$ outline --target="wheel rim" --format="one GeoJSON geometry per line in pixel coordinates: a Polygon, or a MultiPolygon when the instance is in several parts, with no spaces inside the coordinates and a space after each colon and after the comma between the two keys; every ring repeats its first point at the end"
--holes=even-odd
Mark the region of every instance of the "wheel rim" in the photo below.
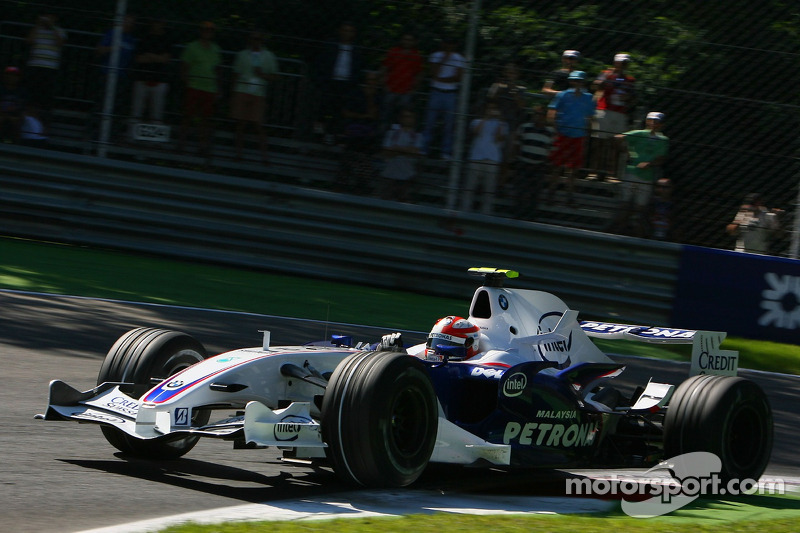
{"type": "Polygon", "coordinates": [[[761,459],[763,444],[763,433],[762,414],[752,406],[745,405],[732,413],[729,419],[730,428],[727,448],[731,461],[739,471],[747,470],[761,459]]]}
{"type": "Polygon", "coordinates": [[[428,424],[429,420],[428,407],[423,391],[416,387],[408,387],[396,396],[391,409],[390,444],[395,453],[403,458],[412,458],[420,453],[425,447],[427,443],[428,424]]]}

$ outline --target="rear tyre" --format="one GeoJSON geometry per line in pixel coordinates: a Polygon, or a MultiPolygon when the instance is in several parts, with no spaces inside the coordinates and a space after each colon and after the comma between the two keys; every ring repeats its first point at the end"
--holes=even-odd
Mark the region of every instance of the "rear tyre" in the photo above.
{"type": "MultiPolygon", "coordinates": [[[[206,352],[202,344],[190,336],[180,332],[150,328],[137,328],[121,336],[110,349],[102,365],[96,383],[113,382],[125,382],[137,385],[136,390],[143,393],[150,389],[156,380],[161,381],[206,358],[206,352]]],[[[109,443],[126,455],[157,460],[176,459],[192,449],[200,438],[195,436],[147,440],[137,439],[114,427],[101,425],[101,430],[109,443]]],[[[193,416],[193,425],[201,425],[207,421],[209,413],[195,412],[193,416]]]]}
{"type": "Polygon", "coordinates": [[[743,378],[726,376],[700,375],[689,378],[677,388],[670,401],[664,423],[664,451],[667,458],[690,452],[703,451],[716,454],[722,462],[720,477],[724,483],[732,479],[743,480],[747,479],[758,480],[768,464],[772,448],[773,436],[773,421],[771,408],[764,392],[756,383],[743,378]]]}
{"type": "Polygon", "coordinates": [[[438,426],[438,405],[435,393],[426,369],[421,361],[404,353],[392,352],[359,352],[343,360],[332,374],[323,399],[322,407],[321,430],[333,468],[344,481],[370,487],[401,487],[413,483],[426,468],[434,447],[438,426]]]}

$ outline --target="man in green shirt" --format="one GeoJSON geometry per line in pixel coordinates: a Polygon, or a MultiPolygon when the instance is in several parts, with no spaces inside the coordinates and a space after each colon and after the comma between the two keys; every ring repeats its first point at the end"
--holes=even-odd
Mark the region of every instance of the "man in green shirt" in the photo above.
{"type": "MultiPolygon", "coordinates": [[[[629,131],[615,136],[620,144],[623,151],[627,153],[628,159],[624,176],[621,183],[622,193],[621,198],[625,207],[619,211],[623,217],[641,217],[649,206],[655,181],[661,177],[663,167],[668,152],[669,140],[661,131],[664,119],[664,114],[660,112],[649,112],[646,118],[646,129],[629,131]]],[[[624,225],[626,221],[618,219],[617,226],[624,225]]]]}
{"type": "Polygon", "coordinates": [[[215,27],[212,22],[203,22],[200,27],[200,35],[198,39],[187,44],[180,58],[181,62],[181,77],[185,87],[184,104],[184,111],[180,130],[179,149],[183,150],[189,129],[194,121],[197,121],[198,135],[202,151],[210,160],[211,119],[214,113],[215,105],[219,97],[219,68],[222,62],[221,49],[214,41],[215,27]]]}

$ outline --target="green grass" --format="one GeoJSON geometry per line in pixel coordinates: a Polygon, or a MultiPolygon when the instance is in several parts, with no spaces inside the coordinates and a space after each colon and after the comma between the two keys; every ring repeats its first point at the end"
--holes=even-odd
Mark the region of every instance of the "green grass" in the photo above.
{"type": "Polygon", "coordinates": [[[436,298],[408,292],[393,291],[364,286],[327,282],[315,279],[272,274],[253,270],[229,268],[197,262],[187,262],[66,245],[0,238],[0,288],[164,304],[239,311],[412,330],[427,331],[439,317],[457,313],[467,313],[471,294],[459,299],[436,298]]]}
{"type": "MultiPolygon", "coordinates": [[[[222,267],[204,263],[179,261],[81,247],[0,237],[0,288],[249,312],[326,321],[350,323],[416,331],[428,331],[437,318],[452,314],[467,314],[471,293],[455,298],[438,298],[410,292],[394,291],[359,285],[327,282],[321,280],[265,273],[260,271],[222,267]]],[[[733,338],[727,338],[721,348],[740,351],[740,368],[800,374],[800,346],[733,338]]],[[[598,340],[597,344],[606,352],[688,361],[691,354],[690,346],[653,345],[623,341],[598,340]]]]}

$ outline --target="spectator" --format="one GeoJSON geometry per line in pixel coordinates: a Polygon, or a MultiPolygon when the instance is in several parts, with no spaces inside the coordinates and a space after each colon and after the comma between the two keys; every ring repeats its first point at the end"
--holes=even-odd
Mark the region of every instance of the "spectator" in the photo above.
{"type": "Polygon", "coordinates": [[[25,75],[27,92],[30,99],[43,113],[49,115],[54,103],[63,46],[67,39],[67,33],[57,25],[57,16],[52,13],[47,13],[40,16],[28,34],[27,41],[30,47],[25,75]]]}
{"type": "Polygon", "coordinates": [[[628,153],[625,175],[621,183],[622,191],[621,199],[624,203],[624,209],[620,210],[614,225],[618,230],[628,224],[640,227],[645,221],[644,213],[650,204],[654,183],[660,176],[661,169],[665,163],[669,145],[669,139],[661,131],[663,127],[664,114],[659,112],[649,112],[646,118],[646,129],[629,131],[616,136],[622,150],[628,153]]]}
{"type": "Polygon", "coordinates": [[[585,91],[585,84],[586,76],[585,72],[574,70],[568,76],[571,88],[555,95],[548,107],[548,123],[555,127],[556,136],[550,156],[552,167],[549,188],[549,199],[552,200],[554,190],[559,177],[562,173],[566,174],[568,185],[568,194],[567,201],[570,206],[574,206],[574,193],[576,172],[583,167],[586,138],[589,126],[589,121],[595,112],[595,104],[591,94],[585,91]]]}
{"type": "Polygon", "coordinates": [[[553,142],[553,131],[547,124],[545,107],[538,105],[533,107],[530,116],[530,120],[520,125],[516,137],[517,141],[516,148],[518,166],[513,190],[516,200],[516,208],[515,217],[530,220],[538,202],[538,194],[548,173],[548,156],[553,142]]]}
{"type": "Polygon", "coordinates": [[[348,98],[357,87],[363,67],[362,50],[355,43],[357,32],[356,26],[350,22],[343,22],[338,29],[338,41],[325,43],[323,50],[315,60],[314,77],[318,98],[319,106],[314,130],[315,134],[323,135],[326,144],[335,144],[337,136],[341,135],[343,126],[342,111],[348,98]]]}
{"type": "Polygon", "coordinates": [[[503,148],[509,134],[508,124],[503,120],[499,107],[493,102],[486,102],[484,115],[480,118],[474,119],[470,124],[470,132],[473,138],[469,156],[469,164],[466,181],[463,191],[461,211],[471,211],[473,206],[473,197],[478,188],[482,189],[483,195],[480,200],[481,212],[488,215],[493,212],[499,167],[503,160],[503,148]]]}
{"type": "Polygon", "coordinates": [[[170,86],[169,64],[172,58],[172,41],[167,34],[164,20],[156,18],[150,21],[148,32],[141,40],[135,56],[133,73],[134,83],[132,109],[131,114],[134,122],[138,122],[143,116],[146,108],[148,109],[147,119],[151,122],[157,124],[163,124],[166,99],[170,86]]]}
{"type": "Polygon", "coordinates": [[[219,69],[222,62],[221,50],[214,40],[215,34],[215,25],[210,22],[203,22],[200,27],[200,33],[198,39],[187,44],[181,56],[181,77],[185,87],[183,115],[180,128],[179,151],[184,149],[187,136],[192,123],[196,120],[199,139],[201,144],[201,151],[206,154],[207,160],[211,158],[211,142],[212,126],[211,121],[214,115],[216,103],[220,96],[219,85],[219,69]]]}
{"type": "Polygon", "coordinates": [[[350,192],[366,192],[375,187],[376,169],[373,160],[379,137],[379,120],[381,96],[379,74],[375,71],[367,71],[364,76],[364,83],[354,90],[347,99],[342,112],[345,123],[343,134],[344,148],[338,179],[338,189],[350,192]]]}
{"type": "Polygon", "coordinates": [[[0,135],[5,142],[17,142],[19,139],[25,101],[25,93],[20,81],[20,73],[19,68],[12,66],[7,66],[4,71],[1,85],[0,86],[0,135]]]}
{"type": "Polygon", "coordinates": [[[735,251],[759,254],[769,254],[774,240],[778,236],[780,228],[780,217],[784,211],[777,209],[771,209],[765,206],[760,195],[752,192],[745,197],[741,206],[734,219],[726,228],[728,234],[736,238],[735,251]]]}
{"type": "Polygon", "coordinates": [[[615,141],[614,136],[629,130],[629,116],[634,108],[636,100],[635,85],[635,78],[626,73],[630,60],[630,55],[622,53],[614,55],[614,67],[602,72],[593,83],[594,94],[597,105],[597,109],[593,123],[592,154],[593,161],[591,167],[597,170],[597,178],[602,181],[609,174],[616,176],[620,176],[619,162],[620,158],[619,143],[615,141]]]}
{"type": "MultiPolygon", "coordinates": [[[[137,45],[137,40],[134,35],[134,31],[136,26],[136,16],[128,13],[123,19],[121,28],[122,34],[120,40],[120,47],[117,67],[121,81],[128,79],[129,68],[133,65],[134,56],[137,45]]],[[[102,37],[96,48],[96,55],[102,62],[102,70],[104,74],[109,74],[111,54],[113,47],[115,26],[105,32],[102,37]]]]}
{"type": "Polygon", "coordinates": [[[409,108],[401,111],[399,115],[399,123],[393,125],[385,134],[382,146],[385,165],[381,173],[382,181],[381,198],[389,200],[406,201],[408,197],[409,188],[417,172],[416,164],[423,146],[423,138],[416,128],[416,116],[413,110],[409,108]]]}
{"type": "Polygon", "coordinates": [[[524,114],[525,104],[525,96],[527,92],[527,88],[519,83],[519,66],[511,60],[504,66],[502,76],[489,87],[486,97],[488,101],[493,101],[498,105],[502,118],[508,125],[510,133],[503,150],[503,160],[500,171],[500,182],[505,184],[510,170],[509,166],[512,161],[512,152],[514,148],[515,136],[524,114]]]}
{"type": "Polygon", "coordinates": [[[576,70],[581,56],[580,52],[576,50],[565,50],[562,54],[562,63],[560,68],[549,73],[541,90],[542,94],[549,98],[553,98],[557,93],[566,90],[570,88],[570,84],[568,78],[571,72],[576,70]]]}
{"type": "Polygon", "coordinates": [[[235,142],[237,158],[241,158],[244,141],[244,134],[245,126],[249,123],[254,127],[259,139],[259,145],[263,162],[268,162],[267,149],[267,140],[263,125],[267,86],[267,82],[276,80],[279,71],[277,59],[273,53],[263,47],[265,36],[261,31],[254,31],[250,34],[249,47],[237,53],[233,67],[233,90],[231,106],[231,116],[236,122],[236,137],[235,142]]]}
{"type": "Polygon", "coordinates": [[[445,36],[441,41],[439,51],[433,53],[429,58],[430,70],[430,92],[426,114],[423,134],[424,138],[424,147],[423,151],[426,155],[430,151],[434,133],[439,117],[443,119],[442,141],[440,155],[442,159],[449,160],[452,156],[452,152],[455,118],[459,88],[465,66],[465,58],[455,50],[456,45],[454,39],[445,36]]]}
{"type": "Polygon", "coordinates": [[[423,71],[423,58],[417,47],[417,38],[412,32],[406,32],[401,36],[400,45],[390,48],[382,62],[381,72],[384,82],[384,96],[381,112],[381,119],[382,129],[386,128],[393,120],[397,119],[398,110],[412,109],[412,100],[419,87],[423,71]]]}

